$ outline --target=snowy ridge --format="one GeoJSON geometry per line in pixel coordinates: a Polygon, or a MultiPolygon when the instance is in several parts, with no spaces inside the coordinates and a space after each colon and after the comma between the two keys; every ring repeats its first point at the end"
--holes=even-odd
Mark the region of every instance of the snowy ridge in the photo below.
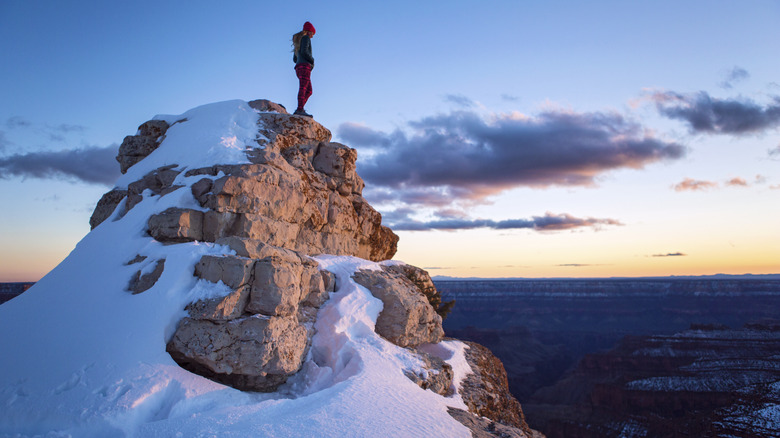
{"type": "MultiPolygon", "coordinates": [[[[272,394],[242,392],[191,373],[178,366],[164,348],[189,302],[227,293],[223,285],[204,282],[193,276],[194,266],[203,255],[232,254],[228,247],[199,241],[165,246],[146,234],[148,217],[172,207],[202,209],[189,189],[179,189],[162,196],[145,193],[142,201],[120,217],[123,206],[85,237],[64,261],[24,294],[0,306],[0,349],[5,355],[0,383],[0,437],[129,437],[366,436],[401,437],[424,436],[471,437],[471,432],[447,414],[448,406],[467,409],[459,395],[446,397],[421,389],[404,375],[404,370],[419,371],[420,361],[412,353],[381,338],[373,330],[383,303],[350,279],[355,269],[381,269],[379,264],[352,257],[319,256],[320,267],[336,274],[339,288],[320,310],[312,347],[301,371],[272,394]],[[126,289],[136,270],[151,270],[157,260],[165,260],[164,272],[151,289],[134,296],[126,289]],[[147,257],[141,264],[127,265],[139,255],[147,257]]],[[[201,106],[182,115],[161,117],[173,123],[159,148],[120,178],[116,185],[122,188],[160,166],[176,164],[180,169],[246,162],[245,148],[256,145],[257,113],[241,100],[201,106]]],[[[455,387],[470,371],[464,356],[465,345],[455,340],[420,348],[445,360],[453,367],[455,387]]],[[[204,176],[187,178],[181,173],[175,183],[188,186],[204,176]]]]}

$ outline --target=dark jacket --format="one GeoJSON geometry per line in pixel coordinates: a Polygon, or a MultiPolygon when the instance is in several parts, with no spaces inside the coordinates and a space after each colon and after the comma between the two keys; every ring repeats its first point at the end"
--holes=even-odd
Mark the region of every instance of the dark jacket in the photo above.
{"type": "Polygon", "coordinates": [[[309,64],[314,66],[314,59],[312,55],[312,50],[311,41],[308,36],[304,35],[301,39],[298,51],[294,53],[293,61],[298,65],[301,64],[309,64]]]}

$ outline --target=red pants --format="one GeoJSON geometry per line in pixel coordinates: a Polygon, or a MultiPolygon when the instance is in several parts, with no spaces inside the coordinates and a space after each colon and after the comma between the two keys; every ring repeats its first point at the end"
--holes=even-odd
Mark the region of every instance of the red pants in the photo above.
{"type": "Polygon", "coordinates": [[[298,104],[298,110],[303,110],[305,105],[312,93],[312,86],[310,76],[312,69],[312,65],[303,63],[295,66],[295,71],[299,79],[298,104]]]}

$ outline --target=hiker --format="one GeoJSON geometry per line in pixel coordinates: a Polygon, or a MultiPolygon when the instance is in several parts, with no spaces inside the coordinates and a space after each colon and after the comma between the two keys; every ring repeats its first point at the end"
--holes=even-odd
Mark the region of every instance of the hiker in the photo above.
{"type": "Polygon", "coordinates": [[[313,116],[305,112],[304,107],[312,93],[312,88],[310,76],[312,70],[314,66],[314,59],[312,55],[311,40],[316,31],[313,25],[307,21],[303,26],[303,30],[293,35],[292,40],[294,48],[294,53],[293,60],[295,63],[295,70],[300,84],[297,98],[298,102],[297,110],[293,114],[309,117],[313,116]]]}

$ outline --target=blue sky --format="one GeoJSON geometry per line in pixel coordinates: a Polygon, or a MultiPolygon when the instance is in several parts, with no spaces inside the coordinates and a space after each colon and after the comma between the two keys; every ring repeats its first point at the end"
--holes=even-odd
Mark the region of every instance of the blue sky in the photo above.
{"type": "Polygon", "coordinates": [[[398,259],[429,269],[433,275],[509,277],[680,275],[780,272],[780,109],[780,25],[780,1],[592,2],[556,1],[345,2],[73,2],[6,0],[0,3],[0,163],[0,281],[36,280],[62,259],[89,230],[88,219],[99,196],[110,188],[119,168],[110,160],[123,137],[157,114],[178,114],[202,104],[224,100],[266,98],[294,108],[297,83],[292,67],[289,38],[307,20],[315,24],[313,94],[307,109],[342,142],[359,149],[358,171],[367,179],[369,198],[401,236],[398,259]]]}

